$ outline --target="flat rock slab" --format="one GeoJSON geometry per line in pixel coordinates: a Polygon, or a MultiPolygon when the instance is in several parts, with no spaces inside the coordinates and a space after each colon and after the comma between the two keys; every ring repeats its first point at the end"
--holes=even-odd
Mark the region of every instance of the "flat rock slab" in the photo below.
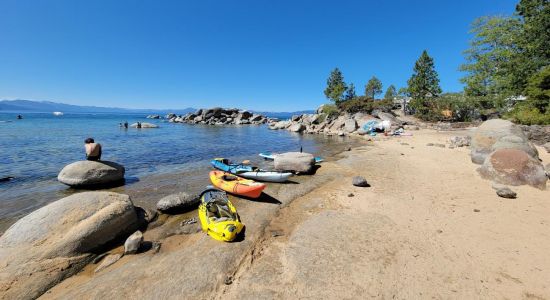
{"type": "Polygon", "coordinates": [[[58,181],[72,187],[90,187],[115,184],[118,183],[122,183],[124,179],[125,169],[122,165],[113,162],[105,161],[77,161],[66,166],[61,170],[58,176],[58,181]]]}
{"type": "Polygon", "coordinates": [[[77,272],[93,258],[92,251],[98,249],[112,241],[125,236],[129,233],[135,231],[137,226],[137,215],[129,196],[111,192],[82,192],[56,201],[35,211],[16,222],[0,238],[0,284],[1,298],[12,299],[34,299],[65,278],[77,272]]]}

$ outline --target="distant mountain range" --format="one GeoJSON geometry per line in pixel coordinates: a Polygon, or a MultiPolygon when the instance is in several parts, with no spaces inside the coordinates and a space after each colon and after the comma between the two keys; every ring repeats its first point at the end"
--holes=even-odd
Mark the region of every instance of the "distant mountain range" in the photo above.
{"type": "MultiPolygon", "coordinates": [[[[44,112],[49,113],[57,111],[65,113],[132,113],[155,114],[163,115],[167,113],[185,114],[191,112],[195,112],[196,108],[172,109],[134,109],[110,107],[83,106],[59,103],[48,101],[20,100],[0,100],[0,112],[15,112],[19,113],[30,112],[44,112]]],[[[252,112],[275,118],[287,118],[293,115],[305,114],[315,112],[312,110],[304,110],[306,111],[288,112],[266,112],[250,111],[252,112]]]]}
{"type": "Polygon", "coordinates": [[[59,111],[65,113],[133,113],[156,114],[164,114],[168,112],[171,112],[179,114],[184,114],[189,112],[193,112],[197,109],[191,108],[158,110],[160,109],[133,109],[110,107],[83,106],[66,104],[47,101],[19,100],[0,100],[0,112],[5,111],[24,113],[22,112],[50,112],[59,111]]]}

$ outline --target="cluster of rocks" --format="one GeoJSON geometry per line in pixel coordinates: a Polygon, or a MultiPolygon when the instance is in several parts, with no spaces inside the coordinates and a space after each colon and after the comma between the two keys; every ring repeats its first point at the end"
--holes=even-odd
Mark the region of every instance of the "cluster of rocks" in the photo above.
{"type": "Polygon", "coordinates": [[[153,114],[155,115],[149,115],[145,117],[148,119],[161,119],[161,116],[159,115],[153,114]]]}
{"type": "MultiPolygon", "coordinates": [[[[489,179],[498,184],[517,186],[526,184],[541,189],[545,189],[548,178],[544,167],[539,158],[537,149],[533,145],[520,127],[508,121],[499,119],[487,120],[482,124],[473,132],[471,140],[471,159],[473,163],[480,164],[478,171],[483,178],[489,179]]],[[[498,194],[501,196],[505,195],[512,199],[510,191],[501,189],[498,194]]]]}
{"type": "Polygon", "coordinates": [[[0,289],[4,299],[35,299],[62,280],[78,272],[87,264],[93,261],[97,253],[114,241],[123,239],[138,229],[139,221],[138,214],[129,196],[111,192],[96,192],[78,193],[51,203],[33,212],[19,220],[8,229],[0,238],[0,289]]]}
{"type": "Polygon", "coordinates": [[[365,124],[370,121],[374,121],[378,122],[385,121],[389,121],[391,125],[391,129],[395,129],[402,127],[407,130],[419,130],[418,126],[414,124],[409,124],[401,120],[391,113],[375,110],[370,114],[361,113],[349,114],[334,116],[329,115],[323,112],[323,105],[313,114],[294,115],[288,120],[277,121],[275,120],[269,122],[268,128],[272,130],[280,130],[284,129],[293,132],[312,134],[336,135],[343,136],[352,134],[363,135],[369,133],[363,129],[365,124]]]}
{"type": "Polygon", "coordinates": [[[216,107],[218,108],[200,109],[193,113],[188,113],[182,116],[171,113],[165,116],[169,122],[178,123],[197,124],[214,125],[243,125],[248,124],[257,125],[264,124],[273,119],[271,119],[259,114],[255,114],[245,110],[233,109],[227,109],[216,107]]]}

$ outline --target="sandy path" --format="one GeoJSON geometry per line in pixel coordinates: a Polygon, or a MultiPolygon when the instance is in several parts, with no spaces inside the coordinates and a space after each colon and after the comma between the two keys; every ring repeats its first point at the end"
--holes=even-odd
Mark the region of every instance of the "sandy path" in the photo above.
{"type": "MultiPolygon", "coordinates": [[[[424,298],[447,299],[550,299],[550,192],[527,187],[515,187],[519,198],[514,200],[499,198],[491,188],[490,182],[480,179],[475,170],[476,165],[470,163],[467,149],[450,149],[426,146],[427,142],[443,143],[450,134],[424,131],[411,138],[391,139],[377,143],[375,149],[351,151],[346,159],[327,167],[337,169],[343,176],[327,185],[297,200],[281,211],[280,217],[270,224],[262,241],[236,275],[234,281],[218,294],[218,298],[270,299],[275,298],[321,298],[344,299],[357,298],[412,299],[424,298]],[[371,182],[371,188],[358,188],[351,186],[351,175],[362,174],[371,182]],[[283,236],[273,236],[273,230],[285,232],[283,236]],[[350,192],[356,196],[347,197],[350,192]]],[[[541,153],[543,160],[549,162],[549,154],[541,153]]]]}

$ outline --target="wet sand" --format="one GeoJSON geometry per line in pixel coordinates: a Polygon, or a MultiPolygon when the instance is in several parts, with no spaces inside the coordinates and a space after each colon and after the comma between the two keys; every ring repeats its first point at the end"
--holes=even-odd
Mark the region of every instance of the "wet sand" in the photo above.
{"type": "MultiPolygon", "coordinates": [[[[236,243],[220,243],[197,231],[197,226],[180,226],[181,222],[195,213],[163,219],[164,224],[146,232],[145,240],[159,240],[163,243],[159,253],[147,252],[125,258],[103,271],[93,275],[93,264],[76,276],[66,280],[45,294],[42,298],[85,299],[136,297],[147,299],[199,298],[204,299],[342,298],[449,299],[496,298],[521,299],[550,299],[550,261],[547,256],[550,251],[550,192],[524,186],[511,188],[519,194],[517,199],[498,198],[489,181],[480,178],[470,160],[467,148],[452,149],[426,146],[427,143],[444,143],[451,135],[465,135],[466,131],[444,132],[422,130],[409,137],[379,137],[374,143],[345,152],[324,163],[315,176],[298,178],[299,184],[270,185],[266,191],[271,197],[258,201],[233,198],[247,228],[244,240],[236,243]],[[350,180],[356,175],[364,176],[372,186],[367,188],[353,187],[350,180]]],[[[550,162],[550,155],[540,150],[541,159],[546,163],[550,162]]]]}

